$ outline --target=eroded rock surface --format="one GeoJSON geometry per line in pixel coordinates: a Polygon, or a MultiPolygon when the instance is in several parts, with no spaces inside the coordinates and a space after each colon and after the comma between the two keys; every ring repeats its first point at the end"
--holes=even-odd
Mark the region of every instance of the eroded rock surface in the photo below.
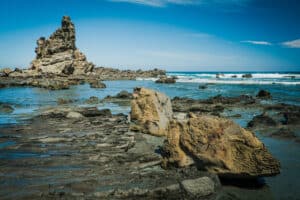
{"type": "Polygon", "coordinates": [[[135,88],[133,95],[134,98],[131,103],[131,111],[130,116],[133,123],[131,127],[132,130],[137,130],[146,133],[158,136],[164,136],[166,133],[166,129],[168,128],[169,122],[172,118],[173,113],[170,99],[164,94],[149,89],[143,88],[135,88]]]}
{"type": "Polygon", "coordinates": [[[185,191],[197,186],[192,183],[195,178],[208,177],[216,184],[216,190],[210,194],[209,199],[216,199],[221,190],[218,178],[214,175],[199,171],[195,168],[165,170],[160,167],[161,159],[159,148],[163,142],[163,138],[140,133],[130,132],[127,116],[122,114],[112,115],[109,110],[97,110],[97,108],[56,107],[52,109],[44,111],[39,115],[30,120],[25,124],[1,128],[0,143],[8,139],[15,142],[0,149],[0,163],[1,167],[0,180],[0,199],[193,199],[185,191]],[[186,187],[182,187],[181,181],[189,180],[190,184],[186,187]]]}
{"type": "Polygon", "coordinates": [[[210,116],[198,116],[191,114],[189,119],[185,122],[173,122],[170,127],[165,148],[167,153],[167,163],[175,163],[176,165],[183,166],[191,164],[192,163],[186,162],[186,157],[192,158],[198,167],[210,171],[208,172],[216,173],[222,176],[240,178],[247,178],[263,176],[271,176],[280,173],[280,164],[268,151],[262,142],[257,139],[254,134],[242,128],[230,120],[222,118],[210,116]]]}
{"type": "Polygon", "coordinates": [[[39,71],[39,72],[57,74],[68,74],[66,75],[75,74],[84,74],[92,72],[94,65],[88,62],[85,55],[76,48],[76,44],[75,27],[71,20],[69,16],[63,16],[61,24],[61,28],[57,29],[48,39],[41,37],[37,42],[36,55],[36,59],[32,61],[31,69],[39,71]]]}

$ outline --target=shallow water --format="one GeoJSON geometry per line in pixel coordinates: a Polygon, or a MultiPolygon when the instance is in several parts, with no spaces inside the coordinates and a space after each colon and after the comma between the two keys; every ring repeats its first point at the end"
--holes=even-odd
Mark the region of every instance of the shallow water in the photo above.
{"type": "MultiPolygon", "coordinates": [[[[237,96],[243,94],[255,96],[260,89],[265,89],[271,92],[273,99],[264,103],[286,103],[300,105],[300,86],[296,84],[237,84],[227,83],[208,85],[208,88],[203,90],[198,89],[200,83],[188,80],[188,81],[179,80],[177,84],[155,84],[153,80],[123,81],[104,81],[108,88],[102,89],[98,89],[90,88],[88,84],[73,86],[69,90],[50,91],[45,89],[28,87],[24,88],[5,88],[0,90],[0,102],[12,104],[15,109],[13,113],[7,114],[0,113],[0,125],[15,123],[19,123],[33,115],[43,108],[57,105],[57,98],[72,99],[74,101],[73,105],[88,106],[83,102],[92,96],[96,96],[101,99],[108,95],[115,95],[122,90],[126,90],[130,92],[136,87],[145,87],[154,89],[165,93],[172,98],[176,96],[183,97],[188,97],[198,99],[205,99],[220,94],[224,96],[237,96]]],[[[265,179],[276,199],[300,199],[300,182],[298,182],[300,165],[300,147],[298,143],[284,140],[268,138],[257,133],[257,135],[266,145],[273,155],[281,161],[282,169],[282,173],[278,176],[265,179]]],[[[254,115],[260,114],[260,110],[244,109],[242,110],[234,110],[230,112],[231,114],[238,113],[242,114],[242,118],[233,119],[244,128],[254,115]]],[[[95,105],[101,108],[110,108],[113,113],[128,113],[131,109],[127,106],[122,106],[112,103],[102,103],[95,105]]],[[[37,155],[33,155],[29,152],[15,152],[12,156],[1,152],[0,159],[37,156],[37,157],[50,156],[41,154],[37,155]]],[[[13,139],[1,140],[0,145],[0,149],[14,144],[13,139]]],[[[292,80],[287,80],[297,82],[299,78],[292,80]]],[[[211,81],[215,77],[210,77],[211,81]]]]}

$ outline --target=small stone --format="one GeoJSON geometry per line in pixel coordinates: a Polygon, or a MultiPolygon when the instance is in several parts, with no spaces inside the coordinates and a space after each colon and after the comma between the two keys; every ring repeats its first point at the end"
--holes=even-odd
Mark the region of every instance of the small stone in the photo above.
{"type": "Polygon", "coordinates": [[[250,73],[242,75],[242,78],[252,78],[252,74],[248,74],[250,73]]]}
{"type": "Polygon", "coordinates": [[[184,190],[185,192],[194,197],[200,197],[207,196],[215,192],[215,187],[214,183],[211,178],[207,177],[203,177],[201,178],[195,179],[185,180],[181,182],[181,186],[184,190]]]}
{"type": "Polygon", "coordinates": [[[106,88],[106,86],[103,82],[96,80],[92,80],[94,81],[90,81],[90,87],[93,88],[106,88]]]}
{"type": "Polygon", "coordinates": [[[77,112],[69,112],[66,116],[66,118],[73,119],[83,118],[84,116],[81,114],[77,112]]]}
{"type": "Polygon", "coordinates": [[[272,98],[271,93],[265,90],[260,90],[256,96],[257,98],[266,99],[271,99],[272,98]]]}
{"type": "Polygon", "coordinates": [[[14,110],[14,109],[11,105],[7,104],[4,104],[0,103],[0,113],[4,113],[8,114],[13,112],[14,110]]]}
{"type": "Polygon", "coordinates": [[[94,96],[91,96],[90,98],[85,101],[85,103],[90,104],[96,104],[100,102],[98,101],[100,101],[98,97],[94,96]]]}

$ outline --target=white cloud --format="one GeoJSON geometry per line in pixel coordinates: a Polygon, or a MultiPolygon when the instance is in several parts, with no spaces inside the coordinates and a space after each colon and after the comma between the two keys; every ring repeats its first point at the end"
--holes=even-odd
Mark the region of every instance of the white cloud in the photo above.
{"type": "Polygon", "coordinates": [[[220,4],[231,4],[240,6],[249,1],[251,0],[108,0],[106,1],[115,2],[121,2],[126,3],[139,4],[147,6],[158,7],[164,7],[170,4],[183,5],[197,5],[220,4]]]}
{"type": "Polygon", "coordinates": [[[282,43],[282,45],[283,45],[289,48],[300,48],[300,39],[295,39],[297,40],[287,41],[282,43]]]}
{"type": "Polygon", "coordinates": [[[157,7],[163,7],[169,4],[186,5],[199,4],[200,2],[201,1],[193,0],[110,0],[108,1],[115,2],[121,2],[128,3],[139,4],[148,6],[157,7]]]}
{"type": "Polygon", "coordinates": [[[247,43],[257,45],[262,45],[269,46],[273,44],[267,41],[260,41],[250,40],[246,40],[244,41],[240,41],[243,43],[247,43]]]}

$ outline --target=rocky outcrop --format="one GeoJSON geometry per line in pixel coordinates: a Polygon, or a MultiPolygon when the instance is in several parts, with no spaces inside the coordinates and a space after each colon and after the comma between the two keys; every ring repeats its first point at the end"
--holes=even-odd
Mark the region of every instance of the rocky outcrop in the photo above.
{"type": "Polygon", "coordinates": [[[99,98],[95,96],[91,96],[89,99],[85,100],[85,103],[90,104],[97,104],[101,101],[100,100],[99,98]]]}
{"type": "Polygon", "coordinates": [[[239,178],[247,178],[265,176],[271,176],[280,173],[280,164],[268,151],[262,142],[252,133],[242,128],[230,120],[222,118],[210,116],[196,116],[192,113],[187,121],[188,122],[172,122],[169,131],[168,129],[167,139],[165,147],[166,153],[166,159],[164,164],[174,164],[182,167],[187,166],[192,163],[187,161],[187,157],[192,158],[197,166],[210,172],[219,174],[221,176],[239,178]]]}
{"type": "Polygon", "coordinates": [[[256,96],[257,98],[266,99],[271,99],[272,97],[271,93],[265,90],[260,90],[256,96]]]}
{"type": "Polygon", "coordinates": [[[76,47],[75,27],[71,20],[69,16],[63,16],[61,24],[61,28],[57,29],[50,37],[49,39],[42,37],[37,41],[36,56],[35,60],[33,60],[31,65],[31,69],[39,71],[44,73],[63,74],[69,75],[72,74],[85,74],[91,72],[95,66],[93,64],[88,62],[85,55],[79,51],[76,47]]]}
{"type": "Polygon", "coordinates": [[[243,74],[242,77],[243,78],[252,78],[252,74],[248,73],[247,74],[243,74]]]}
{"type": "Polygon", "coordinates": [[[258,115],[253,117],[253,119],[246,125],[250,128],[256,128],[262,126],[276,126],[280,123],[277,122],[265,113],[258,115]]]}
{"type": "Polygon", "coordinates": [[[160,76],[160,78],[154,82],[158,83],[171,84],[177,83],[176,82],[176,77],[170,77],[164,76],[160,76]]]}
{"type": "Polygon", "coordinates": [[[195,164],[197,167],[225,177],[242,178],[254,178],[262,176],[272,176],[280,173],[280,164],[268,151],[262,142],[251,132],[244,129],[232,121],[224,118],[216,117],[209,115],[197,115],[190,113],[185,117],[173,116],[171,103],[168,97],[165,95],[146,88],[136,88],[134,91],[131,109],[131,121],[133,122],[130,129],[157,136],[166,136],[167,139],[164,144],[163,151],[164,158],[162,165],[166,168],[172,165],[178,167],[186,167],[195,164]]]}
{"type": "Polygon", "coordinates": [[[14,108],[10,105],[9,104],[0,102],[0,114],[9,114],[13,112],[14,110],[14,108]]]}
{"type": "Polygon", "coordinates": [[[10,68],[2,68],[4,69],[0,69],[0,77],[5,77],[9,76],[9,74],[13,72],[10,68]]]}
{"type": "Polygon", "coordinates": [[[95,76],[100,77],[101,77],[102,80],[134,80],[138,78],[146,78],[153,77],[155,78],[166,74],[166,71],[164,70],[157,69],[142,71],[144,70],[121,70],[113,68],[102,67],[98,67],[94,69],[95,76]]]}
{"type": "Polygon", "coordinates": [[[102,82],[98,80],[90,80],[89,83],[90,83],[90,87],[93,88],[106,88],[106,85],[102,82]]]}
{"type": "Polygon", "coordinates": [[[172,118],[173,113],[170,99],[165,95],[161,93],[149,89],[143,88],[135,88],[133,95],[134,98],[131,103],[131,111],[130,115],[132,123],[131,128],[133,130],[138,130],[152,135],[161,136],[165,135],[169,122],[172,118]]]}

